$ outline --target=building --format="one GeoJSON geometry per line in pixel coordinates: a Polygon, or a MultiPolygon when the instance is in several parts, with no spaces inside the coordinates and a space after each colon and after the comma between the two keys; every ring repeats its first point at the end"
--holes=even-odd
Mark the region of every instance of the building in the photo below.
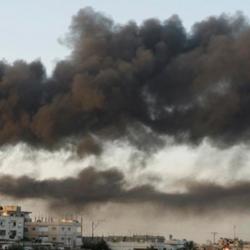
{"type": "Polygon", "coordinates": [[[135,235],[133,236],[113,236],[105,237],[105,240],[107,244],[111,250],[144,250],[148,249],[159,250],[180,250],[187,249],[187,243],[189,243],[185,240],[177,240],[172,238],[172,235],[169,240],[165,241],[165,237],[161,236],[141,235],[135,235]]]}
{"type": "Polygon", "coordinates": [[[150,249],[161,250],[165,250],[164,237],[159,236],[135,235],[133,236],[113,236],[105,237],[105,240],[108,246],[111,250],[143,250],[150,249]]]}
{"type": "Polygon", "coordinates": [[[25,222],[29,222],[30,220],[29,212],[22,211],[20,206],[0,206],[0,240],[3,241],[18,241],[23,239],[24,237],[24,226],[25,222]]]}
{"type": "Polygon", "coordinates": [[[174,239],[172,235],[169,235],[169,239],[165,241],[166,249],[171,250],[181,250],[185,249],[192,248],[191,243],[193,243],[184,239],[180,240],[181,239],[174,239]]]}
{"type": "Polygon", "coordinates": [[[82,244],[82,226],[80,222],[76,220],[57,219],[57,220],[48,219],[46,220],[38,220],[25,223],[25,238],[34,242],[48,243],[49,242],[55,245],[61,245],[72,248],[75,247],[80,247],[82,244]]]}
{"type": "Polygon", "coordinates": [[[246,244],[241,240],[240,240],[237,238],[232,239],[228,238],[220,238],[217,243],[216,245],[219,246],[216,248],[224,250],[239,250],[245,248],[247,248],[247,242],[246,244]]]}

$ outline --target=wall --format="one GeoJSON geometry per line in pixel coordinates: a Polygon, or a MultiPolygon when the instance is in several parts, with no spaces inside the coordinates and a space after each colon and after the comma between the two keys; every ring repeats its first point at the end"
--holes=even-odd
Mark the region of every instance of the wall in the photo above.
{"type": "Polygon", "coordinates": [[[42,222],[29,222],[31,223],[26,223],[26,230],[25,235],[28,239],[33,240],[42,240],[42,242],[62,243],[66,246],[72,247],[77,246],[81,246],[82,244],[81,228],[81,224],[77,222],[65,223],[42,222]]]}
{"type": "Polygon", "coordinates": [[[23,239],[24,233],[24,217],[0,216],[0,239],[3,240],[13,240],[17,241],[23,239]]]}

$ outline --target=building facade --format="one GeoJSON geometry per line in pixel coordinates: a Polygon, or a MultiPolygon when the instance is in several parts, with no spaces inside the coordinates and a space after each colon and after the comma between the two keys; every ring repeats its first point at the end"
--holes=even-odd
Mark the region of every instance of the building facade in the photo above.
{"type": "Polygon", "coordinates": [[[25,238],[34,242],[40,242],[45,243],[50,242],[54,244],[60,244],[71,248],[76,247],[80,247],[82,244],[82,236],[81,223],[76,220],[64,220],[66,219],[61,220],[57,219],[59,220],[55,220],[45,221],[39,220],[31,222],[25,223],[25,238]]]}
{"type": "Polygon", "coordinates": [[[165,240],[165,237],[161,236],[139,235],[135,235],[133,236],[115,236],[105,237],[105,240],[111,250],[144,250],[148,249],[159,250],[184,250],[187,242],[186,240],[177,240],[172,238],[172,235],[169,240],[165,240]]]}
{"type": "Polygon", "coordinates": [[[0,206],[0,240],[3,241],[18,241],[23,239],[24,237],[24,223],[30,221],[29,212],[25,212],[21,210],[21,207],[17,206],[0,206]]]}

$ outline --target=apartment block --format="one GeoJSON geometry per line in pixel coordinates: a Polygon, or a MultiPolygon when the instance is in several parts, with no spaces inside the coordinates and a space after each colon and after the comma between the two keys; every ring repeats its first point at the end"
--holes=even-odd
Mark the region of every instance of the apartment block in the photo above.
{"type": "Polygon", "coordinates": [[[24,237],[24,223],[30,221],[29,212],[22,211],[20,206],[0,206],[0,240],[13,241],[18,241],[23,239],[24,237]]]}
{"type": "Polygon", "coordinates": [[[25,237],[32,241],[38,241],[43,243],[50,242],[56,244],[61,244],[70,248],[75,247],[80,247],[82,244],[81,223],[76,220],[67,220],[63,219],[61,220],[57,219],[59,220],[55,220],[45,221],[39,220],[31,222],[25,224],[25,237]]]}

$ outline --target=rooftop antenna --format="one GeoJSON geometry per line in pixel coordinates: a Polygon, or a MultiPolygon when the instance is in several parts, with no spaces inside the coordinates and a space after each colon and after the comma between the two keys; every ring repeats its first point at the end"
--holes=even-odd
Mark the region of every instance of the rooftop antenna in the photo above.
{"type": "Polygon", "coordinates": [[[91,230],[92,240],[94,237],[94,232],[97,227],[106,220],[98,220],[96,221],[92,221],[91,224],[91,230]]]}
{"type": "Polygon", "coordinates": [[[235,240],[236,238],[236,225],[233,225],[233,234],[235,240]]]}
{"type": "Polygon", "coordinates": [[[83,216],[80,217],[81,225],[81,236],[83,236],[83,216]]]}
{"type": "Polygon", "coordinates": [[[216,239],[216,235],[220,234],[217,232],[211,232],[211,233],[213,236],[213,244],[215,244],[216,239]]]}

